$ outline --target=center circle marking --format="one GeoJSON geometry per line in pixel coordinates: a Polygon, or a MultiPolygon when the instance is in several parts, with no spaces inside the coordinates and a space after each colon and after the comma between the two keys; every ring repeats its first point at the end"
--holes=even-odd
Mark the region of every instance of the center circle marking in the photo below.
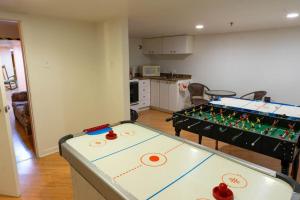
{"type": "Polygon", "coordinates": [[[144,165],[151,167],[159,167],[165,165],[167,161],[167,157],[164,155],[160,153],[145,153],[147,154],[143,154],[140,158],[140,162],[144,165]]]}

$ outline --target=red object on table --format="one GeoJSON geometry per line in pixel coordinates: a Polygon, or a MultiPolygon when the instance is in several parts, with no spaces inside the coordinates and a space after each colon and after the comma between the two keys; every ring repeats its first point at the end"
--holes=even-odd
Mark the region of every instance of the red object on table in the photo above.
{"type": "Polygon", "coordinates": [[[90,132],[93,132],[99,130],[104,129],[109,127],[109,124],[104,124],[99,126],[98,126],[86,129],[83,130],[83,132],[88,132],[86,133],[90,132]]]}
{"type": "Polygon", "coordinates": [[[114,130],[111,130],[111,132],[110,130],[108,134],[106,134],[106,139],[111,140],[113,140],[117,138],[117,134],[112,131],[114,130]]]}
{"type": "Polygon", "coordinates": [[[229,189],[225,183],[220,183],[219,185],[213,188],[213,195],[216,200],[232,200],[234,199],[233,194],[233,192],[229,189]]]}

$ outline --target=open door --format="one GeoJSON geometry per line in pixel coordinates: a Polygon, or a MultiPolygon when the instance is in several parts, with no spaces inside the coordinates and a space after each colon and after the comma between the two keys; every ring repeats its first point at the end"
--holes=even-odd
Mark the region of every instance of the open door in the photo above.
{"type": "Polygon", "coordinates": [[[20,196],[20,192],[19,183],[16,164],[15,155],[12,143],[11,129],[9,121],[8,111],[9,107],[7,106],[6,99],[4,83],[3,76],[0,72],[0,195],[20,196]]]}

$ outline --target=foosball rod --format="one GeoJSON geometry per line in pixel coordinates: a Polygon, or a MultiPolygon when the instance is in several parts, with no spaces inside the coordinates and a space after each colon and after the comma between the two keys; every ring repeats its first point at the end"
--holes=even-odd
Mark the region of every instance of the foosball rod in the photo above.
{"type": "Polygon", "coordinates": [[[276,152],[277,150],[281,144],[281,142],[279,142],[273,150],[273,152],[276,152]]]}
{"type": "Polygon", "coordinates": [[[261,136],[259,137],[258,137],[255,141],[251,143],[251,146],[255,146],[255,144],[263,137],[261,136]]]}
{"type": "Polygon", "coordinates": [[[189,120],[189,118],[185,118],[187,119],[180,120],[175,123],[177,125],[181,123],[185,122],[189,120]]]}
{"type": "Polygon", "coordinates": [[[198,121],[200,122],[197,122],[188,126],[187,128],[189,129],[201,123],[203,121],[198,121]]]}
{"type": "Polygon", "coordinates": [[[197,108],[199,109],[191,109],[193,110],[185,113],[189,114],[195,112],[199,110],[202,110],[202,108],[197,108]]]}
{"type": "Polygon", "coordinates": [[[232,136],[232,141],[234,141],[238,139],[239,137],[243,135],[243,132],[240,133],[240,134],[233,137],[232,136]]]}

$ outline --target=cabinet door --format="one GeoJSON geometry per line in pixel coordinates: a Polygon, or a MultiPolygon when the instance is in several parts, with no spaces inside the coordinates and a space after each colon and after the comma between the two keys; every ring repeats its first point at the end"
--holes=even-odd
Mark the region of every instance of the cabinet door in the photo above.
{"type": "Polygon", "coordinates": [[[162,38],[152,38],[148,39],[143,39],[143,53],[146,54],[162,54],[162,38]]]}
{"type": "Polygon", "coordinates": [[[160,81],[159,86],[159,91],[160,89],[159,96],[159,107],[163,109],[169,110],[169,82],[167,81],[160,81]]]}
{"type": "Polygon", "coordinates": [[[149,107],[150,105],[150,80],[140,80],[139,83],[139,102],[142,108],[143,107],[149,107]]]}
{"type": "Polygon", "coordinates": [[[169,85],[169,94],[168,92],[169,100],[169,110],[175,112],[173,111],[178,111],[178,94],[179,96],[178,91],[179,89],[177,85],[177,82],[170,82],[169,85]]]}
{"type": "Polygon", "coordinates": [[[164,37],[163,40],[163,54],[190,54],[192,53],[192,49],[193,37],[191,36],[174,36],[172,37],[164,37]]]}
{"type": "Polygon", "coordinates": [[[159,107],[159,93],[160,95],[159,88],[160,90],[159,85],[159,81],[157,80],[151,80],[150,87],[150,102],[151,106],[155,107],[159,107]]]}

